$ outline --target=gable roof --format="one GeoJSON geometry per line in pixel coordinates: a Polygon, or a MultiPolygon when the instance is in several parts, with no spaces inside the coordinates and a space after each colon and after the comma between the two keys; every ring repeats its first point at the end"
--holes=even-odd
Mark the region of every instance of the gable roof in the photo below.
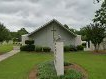
{"type": "Polygon", "coordinates": [[[37,29],[29,34],[28,36],[31,36],[32,35],[46,26],[53,22],[56,22],[58,24],[68,32],[74,36],[78,36],[67,28],[63,26],[65,25],[63,25],[58,21],[55,19],[54,19],[50,21],[37,29]]]}

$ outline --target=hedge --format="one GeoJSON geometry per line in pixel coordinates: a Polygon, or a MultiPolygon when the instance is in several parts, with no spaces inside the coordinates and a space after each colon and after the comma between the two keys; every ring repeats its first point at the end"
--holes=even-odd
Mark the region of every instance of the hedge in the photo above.
{"type": "Polygon", "coordinates": [[[20,50],[23,51],[35,51],[35,46],[34,44],[33,46],[34,42],[33,40],[26,40],[25,43],[26,45],[20,47],[20,50]]]}
{"type": "Polygon", "coordinates": [[[40,47],[36,46],[35,49],[36,52],[42,52],[42,47],[40,47]]]}
{"type": "Polygon", "coordinates": [[[35,45],[24,45],[26,46],[21,46],[20,49],[22,51],[35,51],[35,45]]]}
{"type": "Polygon", "coordinates": [[[51,50],[51,48],[49,47],[43,47],[43,52],[50,52],[51,50]]]}
{"type": "Polygon", "coordinates": [[[71,45],[69,46],[64,46],[64,52],[75,51],[77,51],[77,48],[75,46],[71,45]]]}
{"type": "Polygon", "coordinates": [[[80,45],[78,45],[77,48],[77,50],[83,50],[84,48],[84,46],[80,45]]]}
{"type": "Polygon", "coordinates": [[[70,46],[64,46],[64,51],[66,52],[70,51],[70,46]]]}
{"type": "Polygon", "coordinates": [[[82,43],[82,46],[86,47],[86,43],[82,43]]]}
{"type": "Polygon", "coordinates": [[[27,40],[26,39],[25,44],[30,45],[34,44],[34,40],[27,40]]]}
{"type": "Polygon", "coordinates": [[[49,47],[44,47],[36,46],[35,49],[36,52],[50,52],[51,50],[51,48],[49,47]]]}
{"type": "Polygon", "coordinates": [[[76,46],[70,45],[70,51],[77,51],[77,50],[76,46]]]}

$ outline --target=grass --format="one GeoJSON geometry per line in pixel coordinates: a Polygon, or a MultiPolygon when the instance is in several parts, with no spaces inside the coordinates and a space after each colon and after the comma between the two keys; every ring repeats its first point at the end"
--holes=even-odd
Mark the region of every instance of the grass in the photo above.
{"type": "MultiPolygon", "coordinates": [[[[36,66],[41,63],[47,61],[51,61],[53,57],[53,55],[52,54],[42,53],[44,54],[38,53],[28,53],[23,52],[19,53],[1,62],[0,63],[0,79],[27,79],[29,73],[31,69],[35,66],[36,66]]],[[[92,54],[88,52],[79,52],[77,53],[65,53],[65,61],[79,64],[80,65],[88,72],[89,78],[90,79],[105,79],[106,77],[106,66],[105,68],[106,64],[106,55],[101,54],[103,55],[92,54]]]]}
{"type": "Polygon", "coordinates": [[[105,68],[106,64],[105,61],[106,63],[106,55],[102,55],[104,54],[100,55],[99,53],[99,55],[86,52],[84,53],[85,52],[80,52],[78,53],[73,53],[69,54],[71,53],[66,53],[65,56],[66,61],[73,62],[71,63],[76,63],[80,65],[88,72],[89,78],[90,79],[105,79],[106,77],[106,66],[105,68]]]}
{"type": "Polygon", "coordinates": [[[20,53],[19,53],[9,58],[8,59],[1,62],[0,63],[0,79],[27,79],[28,75],[30,71],[34,66],[35,65],[37,65],[43,62],[51,60],[52,56],[51,54],[43,54],[37,53],[39,54],[29,53],[22,52],[20,53]]]}
{"type": "Polygon", "coordinates": [[[8,52],[12,50],[13,49],[13,45],[11,44],[3,44],[1,45],[0,46],[0,54],[3,54],[8,52]]]}

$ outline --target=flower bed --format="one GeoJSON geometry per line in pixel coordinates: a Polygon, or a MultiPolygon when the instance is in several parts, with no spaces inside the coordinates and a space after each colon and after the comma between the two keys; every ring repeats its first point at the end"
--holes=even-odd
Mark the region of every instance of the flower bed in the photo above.
{"type": "MultiPolygon", "coordinates": [[[[83,79],[83,77],[82,73],[74,69],[72,69],[66,68],[65,71],[65,75],[59,76],[56,75],[56,72],[53,62],[46,62],[44,63],[39,65],[38,68],[38,75],[37,73],[38,79],[83,79]]],[[[69,63],[66,64],[65,62],[65,66],[68,65],[68,66],[71,65],[73,64],[67,64],[69,63]]]]}

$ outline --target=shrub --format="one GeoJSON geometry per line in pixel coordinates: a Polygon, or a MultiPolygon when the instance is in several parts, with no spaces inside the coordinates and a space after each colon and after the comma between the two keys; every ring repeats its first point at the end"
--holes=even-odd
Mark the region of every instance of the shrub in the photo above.
{"type": "Polygon", "coordinates": [[[35,49],[35,45],[24,45],[26,46],[21,46],[20,49],[22,51],[34,51],[35,49]]]}
{"type": "Polygon", "coordinates": [[[78,45],[77,48],[77,50],[83,50],[85,48],[81,45],[78,45]]]}
{"type": "Polygon", "coordinates": [[[69,52],[70,50],[70,46],[64,46],[64,52],[69,52]]]}
{"type": "Polygon", "coordinates": [[[86,47],[86,43],[82,43],[82,46],[86,47]]]}
{"type": "Polygon", "coordinates": [[[35,49],[36,52],[42,52],[42,47],[40,47],[36,46],[35,49]]]}
{"type": "Polygon", "coordinates": [[[77,48],[75,46],[71,45],[70,46],[70,51],[77,51],[77,48]]]}
{"type": "Polygon", "coordinates": [[[73,64],[66,62],[65,63],[64,61],[64,66],[68,66],[73,64]]]}
{"type": "Polygon", "coordinates": [[[75,46],[71,45],[69,46],[64,46],[64,52],[75,51],[77,51],[77,48],[75,46]]]}
{"type": "Polygon", "coordinates": [[[25,51],[26,50],[26,46],[21,46],[20,49],[21,51],[25,51]]]}
{"type": "Polygon", "coordinates": [[[51,50],[51,48],[49,47],[43,47],[43,52],[50,52],[51,50]]]}
{"type": "Polygon", "coordinates": [[[22,46],[21,45],[20,50],[23,51],[35,51],[35,46],[34,44],[33,46],[34,42],[33,40],[26,40],[25,43],[26,44],[28,45],[22,46]]]}
{"type": "Polygon", "coordinates": [[[34,44],[34,40],[26,40],[25,43],[26,44],[30,45],[34,44]]]}

